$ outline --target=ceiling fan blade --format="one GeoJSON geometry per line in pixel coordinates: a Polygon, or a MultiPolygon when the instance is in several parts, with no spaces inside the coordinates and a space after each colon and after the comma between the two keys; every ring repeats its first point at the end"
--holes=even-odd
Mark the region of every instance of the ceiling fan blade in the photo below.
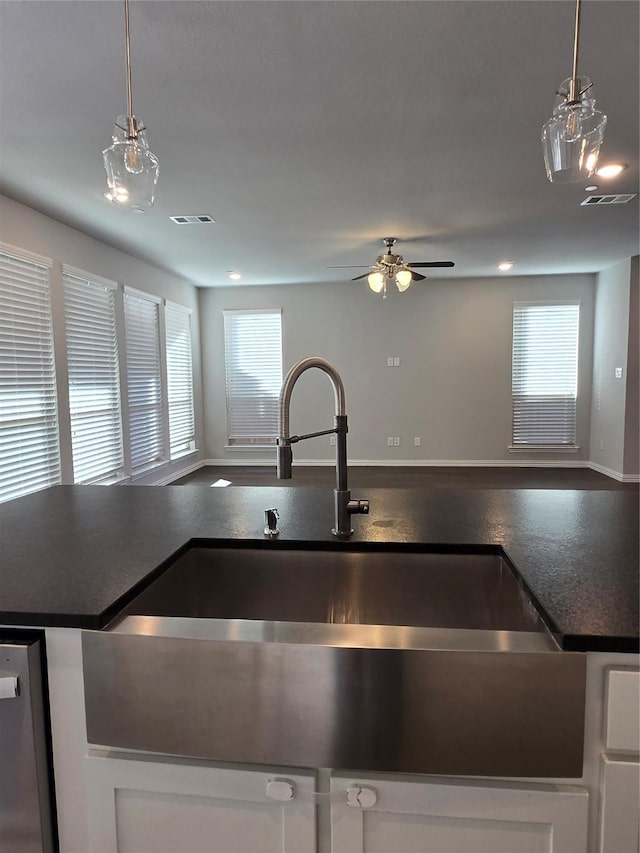
{"type": "Polygon", "coordinates": [[[426,276],[416,272],[412,270],[412,281],[419,281],[424,280],[427,278],[426,276]]]}
{"type": "Polygon", "coordinates": [[[365,273],[350,280],[354,281],[358,280],[368,277],[369,273],[365,273]]]}
{"type": "Polygon", "coordinates": [[[366,265],[362,264],[364,265],[357,265],[335,266],[328,266],[327,269],[338,269],[357,268],[361,268],[368,267],[371,265],[366,265]]]}
{"type": "Polygon", "coordinates": [[[435,261],[433,262],[422,262],[412,263],[410,262],[406,263],[406,266],[420,268],[449,267],[453,267],[455,264],[451,261],[435,261]]]}

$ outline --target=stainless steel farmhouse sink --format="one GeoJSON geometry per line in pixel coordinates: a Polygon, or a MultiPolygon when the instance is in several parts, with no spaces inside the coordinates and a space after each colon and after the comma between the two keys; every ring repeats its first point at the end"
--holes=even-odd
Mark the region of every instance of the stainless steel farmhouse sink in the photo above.
{"type": "Polygon", "coordinates": [[[88,739],[95,744],[243,763],[488,776],[569,777],[582,775],[585,655],[560,651],[520,577],[499,548],[430,548],[411,545],[210,541],[187,546],[102,632],[82,632],[88,739]]]}
{"type": "Polygon", "coordinates": [[[545,631],[543,625],[522,584],[503,556],[495,553],[434,553],[355,549],[343,550],[193,547],[175,561],[126,611],[138,615],[216,619],[243,619],[285,622],[387,625],[521,631],[545,631]]]}

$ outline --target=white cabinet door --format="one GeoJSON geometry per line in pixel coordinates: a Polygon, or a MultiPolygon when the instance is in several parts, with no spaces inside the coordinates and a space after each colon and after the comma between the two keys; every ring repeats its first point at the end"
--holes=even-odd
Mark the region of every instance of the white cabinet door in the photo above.
{"type": "Polygon", "coordinates": [[[587,842],[588,794],[584,789],[564,786],[520,785],[507,783],[442,781],[434,782],[412,782],[356,777],[333,777],[331,783],[332,799],[332,853],[469,853],[585,853],[587,842]],[[357,786],[364,788],[358,795],[357,786]]]}
{"type": "Polygon", "coordinates": [[[640,764],[637,759],[602,756],[599,853],[640,853],[640,764]]]}
{"type": "Polygon", "coordinates": [[[315,808],[312,797],[305,793],[314,789],[315,776],[301,774],[281,776],[261,771],[237,770],[208,766],[200,762],[182,763],[139,757],[111,757],[107,754],[90,754],[87,760],[90,853],[277,853],[315,853],[315,808]],[[271,797],[267,793],[267,784],[273,779],[287,778],[283,785],[269,787],[271,797]],[[290,792],[293,799],[284,801],[290,792]]]}

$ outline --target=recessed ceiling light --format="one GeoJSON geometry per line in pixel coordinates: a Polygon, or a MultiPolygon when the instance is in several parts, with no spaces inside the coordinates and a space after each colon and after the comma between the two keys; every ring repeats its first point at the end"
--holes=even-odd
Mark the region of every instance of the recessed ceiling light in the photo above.
{"type": "Polygon", "coordinates": [[[612,178],[618,175],[626,168],[626,164],[616,163],[608,164],[602,166],[596,170],[596,174],[600,177],[607,178],[612,178]]]}
{"type": "Polygon", "coordinates": [[[238,280],[242,278],[242,274],[235,272],[230,272],[228,275],[229,278],[233,280],[238,280]]]}
{"type": "Polygon", "coordinates": [[[589,185],[584,188],[585,192],[593,192],[599,189],[597,185],[589,185]]]}
{"type": "Polygon", "coordinates": [[[513,266],[513,261],[503,261],[498,265],[498,269],[502,271],[506,271],[510,270],[513,266]]]}

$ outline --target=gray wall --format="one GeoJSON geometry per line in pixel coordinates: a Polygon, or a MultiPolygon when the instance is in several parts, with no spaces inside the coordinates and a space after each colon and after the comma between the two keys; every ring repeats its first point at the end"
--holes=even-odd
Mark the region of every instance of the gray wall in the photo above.
{"type": "MultiPolygon", "coordinates": [[[[273,452],[226,450],[226,426],[222,313],[224,309],[277,307],[283,310],[284,371],[303,356],[322,355],[334,363],[344,380],[349,421],[349,456],[351,462],[493,462],[507,464],[534,462],[569,464],[589,459],[593,313],[595,278],[592,274],[536,277],[432,280],[414,284],[406,293],[391,292],[386,301],[370,292],[364,282],[323,284],[217,288],[200,291],[206,458],[234,461],[273,460],[273,452]],[[578,426],[579,452],[510,452],[512,309],[514,301],[580,299],[581,303],[578,426]],[[387,356],[400,356],[401,367],[387,368],[387,356]],[[386,436],[400,436],[401,447],[387,447],[386,436]],[[421,437],[422,447],[414,447],[414,436],[421,437]]],[[[295,434],[333,426],[333,399],[329,381],[317,370],[301,377],[293,395],[291,429],[295,434]]],[[[334,453],[326,436],[297,445],[293,452],[297,461],[331,459],[334,453]]]]}
{"type": "MultiPolygon", "coordinates": [[[[630,325],[635,326],[637,339],[637,318],[632,319],[630,313],[630,290],[631,260],[625,260],[597,274],[595,305],[594,340],[593,393],[591,423],[591,462],[608,472],[622,476],[624,472],[625,434],[627,403],[627,378],[631,379],[628,369],[628,344],[630,325]],[[615,378],[615,367],[623,368],[622,378],[615,378]]],[[[630,420],[629,436],[632,425],[630,420]]]]}
{"type": "Polygon", "coordinates": [[[640,257],[631,258],[627,368],[625,419],[625,435],[623,465],[623,476],[637,479],[640,472],[640,338],[639,330],[640,320],[640,257]]]}
{"type": "MultiPolygon", "coordinates": [[[[193,311],[194,387],[196,422],[196,430],[200,448],[203,441],[202,390],[197,289],[189,283],[157,269],[13,200],[0,196],[0,242],[47,257],[53,261],[50,277],[51,285],[57,384],[61,406],[60,417],[61,456],[64,482],[70,482],[66,473],[71,471],[71,443],[68,419],[64,414],[64,405],[68,398],[65,348],[64,310],[62,283],[62,264],[67,264],[82,270],[138,289],[188,307],[193,311]]],[[[137,482],[151,482],[160,476],[165,477],[173,471],[186,467],[203,456],[200,452],[186,460],[165,465],[147,477],[139,478],[137,482]]]]}
{"type": "MultiPolygon", "coordinates": [[[[392,291],[386,301],[368,291],[363,282],[255,287],[247,286],[202,290],[0,195],[0,241],[51,258],[56,357],[60,397],[66,399],[61,267],[62,262],[191,307],[194,312],[194,369],[197,434],[203,453],[144,478],[150,482],[203,457],[241,462],[273,461],[273,451],[227,451],[222,310],[226,308],[283,308],[284,370],[306,355],[323,355],[334,363],[344,378],[350,427],[349,448],[351,462],[414,463],[578,464],[589,460],[606,473],[630,479],[638,478],[638,258],[628,259],[599,274],[513,278],[427,280],[402,294],[392,291]],[[509,453],[510,413],[511,312],[514,301],[581,299],[578,453],[509,453]],[[399,356],[401,367],[387,368],[387,356],[399,356]],[[386,437],[399,435],[401,447],[387,447],[386,437]],[[615,366],[624,367],[623,381],[613,379],[615,366]],[[421,437],[422,447],[414,447],[413,436],[421,437]]],[[[294,394],[291,427],[297,433],[332,427],[333,397],[327,378],[315,370],[301,378],[294,394]]],[[[322,461],[334,458],[326,436],[295,447],[296,460],[322,461]]],[[[62,459],[70,461],[70,439],[62,428],[62,459]]]]}

